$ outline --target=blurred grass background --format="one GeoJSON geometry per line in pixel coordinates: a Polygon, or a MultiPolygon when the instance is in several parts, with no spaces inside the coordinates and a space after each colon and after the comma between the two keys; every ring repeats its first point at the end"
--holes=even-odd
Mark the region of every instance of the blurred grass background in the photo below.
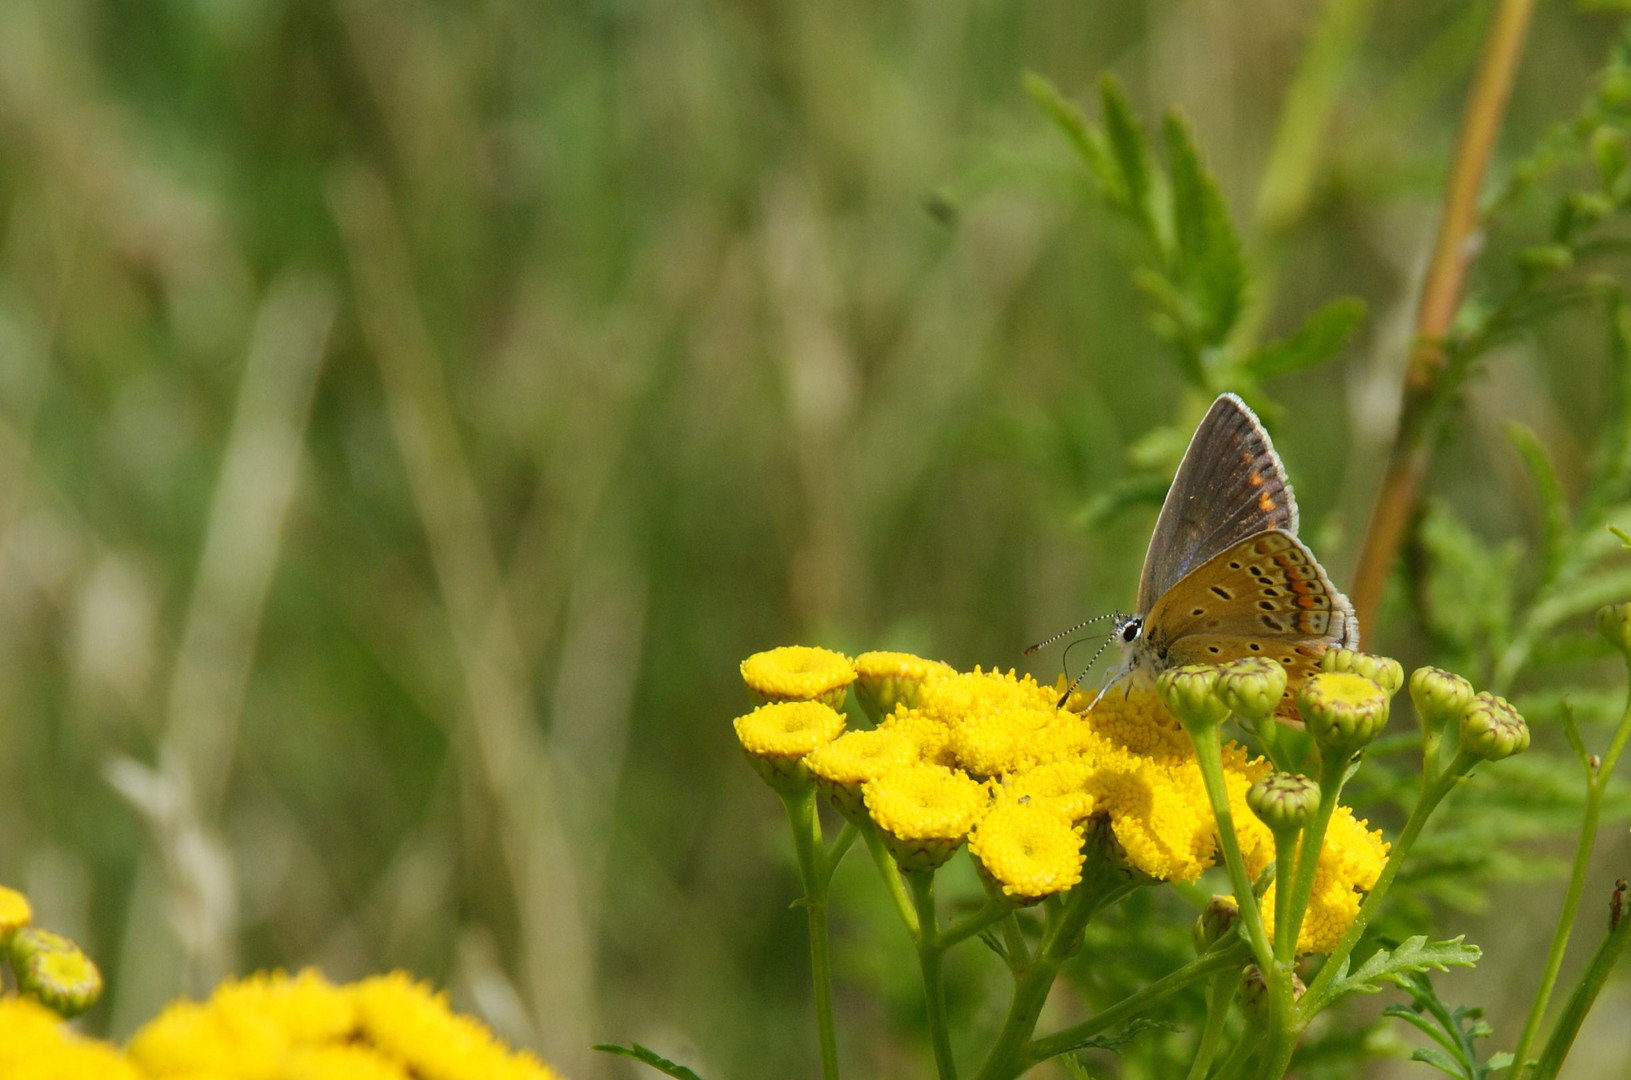
{"type": "MultiPolygon", "coordinates": [[[[1249,238],[1261,326],[1280,334],[1333,295],[1360,295],[1372,313],[1342,363],[1274,386],[1287,411],[1275,428],[1314,544],[1339,582],[1348,577],[1391,427],[1414,299],[1486,3],[1301,0],[1076,3],[633,0],[8,0],[0,6],[0,874],[103,962],[111,989],[89,1024],[123,1037],[170,998],[255,966],[318,964],[336,978],[405,965],[581,1080],[627,1073],[586,1046],[638,1038],[718,1079],[813,1071],[804,932],[778,808],[738,757],[727,721],[745,707],[736,662],[776,643],[909,648],[965,666],[1019,664],[1019,648],[1083,616],[1130,604],[1150,512],[1087,528],[1082,507],[1127,471],[1126,445],[1196,407],[1140,314],[1129,233],[1094,201],[1067,146],[1020,88],[1031,69],[1085,103],[1100,71],[1116,71],[1145,115],[1183,107],[1249,238]]],[[[1603,409],[1604,342],[1565,318],[1496,356],[1430,487],[1492,538],[1534,532],[1525,480],[1495,425],[1512,417],[1536,427],[1572,481],[1603,409]]],[[[904,949],[859,871],[837,913],[842,1043],[860,1075],[927,1076],[904,949]]],[[[1541,6],[1496,171],[1581,99],[1615,25],[1609,16],[1541,6]]],[[[1371,643],[1409,654],[1403,616],[1371,643]]],[[[1545,945],[1511,931],[1517,971],[1545,945]]]]}

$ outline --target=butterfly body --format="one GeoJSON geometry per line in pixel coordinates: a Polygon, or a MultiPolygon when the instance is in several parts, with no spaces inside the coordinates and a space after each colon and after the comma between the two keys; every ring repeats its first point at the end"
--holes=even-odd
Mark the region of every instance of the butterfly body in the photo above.
{"type": "Polygon", "coordinates": [[[1264,656],[1286,666],[1290,691],[1280,707],[1284,718],[1294,718],[1293,693],[1304,677],[1319,669],[1320,658],[1329,646],[1357,647],[1360,632],[1350,602],[1332,583],[1312,553],[1297,537],[1298,513],[1292,490],[1269,438],[1256,417],[1240,399],[1227,393],[1214,402],[1189,444],[1159,515],[1141,575],[1137,614],[1118,619],[1112,636],[1124,652],[1123,672],[1137,682],[1145,682],[1170,667],[1196,663],[1216,664],[1248,656],[1264,656]]]}

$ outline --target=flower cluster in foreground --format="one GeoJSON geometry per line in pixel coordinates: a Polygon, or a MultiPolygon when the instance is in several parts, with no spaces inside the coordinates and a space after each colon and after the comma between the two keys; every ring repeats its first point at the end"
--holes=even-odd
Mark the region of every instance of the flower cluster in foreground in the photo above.
{"type": "MultiPolygon", "coordinates": [[[[736,731],[749,759],[772,784],[818,783],[840,814],[877,828],[903,870],[933,870],[965,843],[983,876],[1012,901],[1026,905],[1069,890],[1081,880],[1086,830],[1104,827],[1128,867],[1158,880],[1193,881],[1217,859],[1218,830],[1191,741],[1151,690],[1107,694],[1087,713],[1059,707],[1059,691],[1010,672],[957,672],[946,665],[899,653],[867,653],[853,660],[826,650],[790,647],[759,654],[743,663],[744,680],[765,705],[736,721],[736,731]],[[846,732],[841,693],[852,684],[877,727],[846,732]]],[[[1298,949],[1305,953],[1329,951],[1341,937],[1380,872],[1388,847],[1345,807],[1338,807],[1326,836],[1298,949]]],[[[1240,848],[1250,874],[1258,875],[1274,860],[1274,836],[1247,808],[1247,790],[1272,767],[1231,742],[1222,752],[1226,785],[1240,848]]],[[[1265,917],[1272,919],[1273,893],[1263,899],[1265,917]]]]}

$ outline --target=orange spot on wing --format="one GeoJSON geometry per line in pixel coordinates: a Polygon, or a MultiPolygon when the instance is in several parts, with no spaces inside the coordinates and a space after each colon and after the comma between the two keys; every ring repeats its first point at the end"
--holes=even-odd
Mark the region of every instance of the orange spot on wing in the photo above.
{"type": "Polygon", "coordinates": [[[1261,473],[1255,470],[1248,475],[1248,483],[1253,487],[1261,487],[1264,482],[1261,473]]]}
{"type": "Polygon", "coordinates": [[[1274,501],[1271,495],[1266,491],[1262,491],[1258,497],[1258,504],[1261,510],[1265,513],[1273,512],[1274,507],[1274,501]]]}

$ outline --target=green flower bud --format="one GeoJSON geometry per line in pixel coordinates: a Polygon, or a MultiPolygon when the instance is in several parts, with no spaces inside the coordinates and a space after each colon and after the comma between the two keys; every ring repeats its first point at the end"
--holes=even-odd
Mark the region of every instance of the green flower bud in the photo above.
{"type": "Polygon", "coordinates": [[[1460,716],[1460,737],[1462,746],[1478,756],[1491,761],[1499,760],[1527,749],[1530,744],[1530,734],[1526,723],[1517,710],[1503,698],[1484,692],[1477,695],[1460,716]]]}
{"type": "Polygon", "coordinates": [[[1320,786],[1313,779],[1300,775],[1285,773],[1269,773],[1258,780],[1248,789],[1246,800],[1253,813],[1276,834],[1299,831],[1314,812],[1320,799],[1320,786]]]}
{"type": "Polygon", "coordinates": [[[1341,648],[1331,648],[1321,657],[1321,669],[1327,672],[1348,672],[1362,676],[1377,685],[1391,698],[1404,684],[1404,675],[1402,667],[1398,661],[1388,657],[1341,648]]]}
{"type": "Polygon", "coordinates": [[[1218,670],[1216,695],[1234,713],[1244,719],[1254,723],[1262,722],[1272,717],[1284,694],[1287,682],[1286,670],[1279,662],[1263,657],[1246,657],[1222,665],[1218,670]]]}
{"type": "Polygon", "coordinates": [[[1239,920],[1238,904],[1234,897],[1214,894],[1198,916],[1192,928],[1192,936],[1197,953],[1205,953],[1218,941],[1223,939],[1226,935],[1234,933],[1239,920]]]}
{"type": "Polygon", "coordinates": [[[13,936],[9,950],[11,963],[21,993],[33,996],[63,1017],[73,1017],[87,1009],[100,997],[103,986],[102,977],[96,966],[74,942],[60,935],[33,928],[23,928],[13,936]]]}
{"type": "Polygon", "coordinates": [[[1298,709],[1307,729],[1324,752],[1348,757],[1375,739],[1385,726],[1389,715],[1389,696],[1369,679],[1351,672],[1322,672],[1305,679],[1298,696],[1298,709]]]}
{"type": "Polygon", "coordinates": [[[1458,720],[1475,695],[1472,684],[1459,675],[1434,667],[1421,667],[1412,673],[1409,683],[1409,692],[1417,713],[1427,731],[1438,731],[1447,723],[1458,720]]]}
{"type": "Polygon", "coordinates": [[[1191,734],[1208,731],[1217,727],[1228,715],[1229,709],[1214,692],[1218,679],[1218,668],[1202,665],[1186,665],[1163,671],[1156,681],[1157,694],[1171,715],[1191,734]]]}
{"type": "Polygon", "coordinates": [[[1601,635],[1616,649],[1631,657],[1631,603],[1626,604],[1608,605],[1599,609],[1596,614],[1597,626],[1601,635]]]}
{"type": "MultiPolygon", "coordinates": [[[[1243,1013],[1248,1023],[1265,1023],[1269,1021],[1268,990],[1267,982],[1260,968],[1251,964],[1243,971],[1241,1001],[1243,1013]]],[[[1306,991],[1306,987],[1297,973],[1291,972],[1293,999],[1300,999],[1306,991]]]]}

